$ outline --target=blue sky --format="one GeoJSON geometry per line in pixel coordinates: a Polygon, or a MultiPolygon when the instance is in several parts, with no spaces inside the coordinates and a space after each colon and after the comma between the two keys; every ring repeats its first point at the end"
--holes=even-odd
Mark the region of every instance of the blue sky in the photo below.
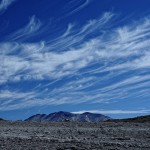
{"type": "Polygon", "coordinates": [[[128,0],[57,0],[53,1],[47,0],[1,0],[0,3],[0,117],[13,120],[20,119],[24,119],[34,114],[41,113],[50,113],[56,111],[65,111],[81,113],[87,111],[97,113],[101,113],[116,118],[134,117],[135,116],[150,114],[150,8],[150,0],[138,0],[134,1],[128,0]]]}

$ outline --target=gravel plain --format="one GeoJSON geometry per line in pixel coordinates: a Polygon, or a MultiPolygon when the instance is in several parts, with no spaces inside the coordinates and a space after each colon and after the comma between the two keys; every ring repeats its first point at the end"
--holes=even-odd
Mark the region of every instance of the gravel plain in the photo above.
{"type": "Polygon", "coordinates": [[[120,122],[111,122],[89,123],[64,122],[56,123],[50,123],[28,122],[23,122],[0,121],[0,150],[126,150],[150,150],[150,123],[142,123],[120,122]]]}

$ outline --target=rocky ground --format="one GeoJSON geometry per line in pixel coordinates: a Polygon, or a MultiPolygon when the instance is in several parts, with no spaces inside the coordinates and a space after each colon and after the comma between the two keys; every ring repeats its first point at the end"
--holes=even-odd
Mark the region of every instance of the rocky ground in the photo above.
{"type": "Polygon", "coordinates": [[[150,123],[146,123],[112,122],[90,123],[73,123],[69,122],[55,123],[40,123],[24,122],[20,122],[0,121],[0,150],[125,150],[123,149],[130,150],[150,150],[150,123]]]}

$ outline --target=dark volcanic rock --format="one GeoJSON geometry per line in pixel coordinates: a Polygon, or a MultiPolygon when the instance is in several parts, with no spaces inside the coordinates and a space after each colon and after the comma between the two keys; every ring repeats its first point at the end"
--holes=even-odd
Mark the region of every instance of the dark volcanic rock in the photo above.
{"type": "Polygon", "coordinates": [[[61,112],[58,112],[52,113],[48,115],[44,114],[39,114],[32,116],[25,120],[26,121],[36,121],[40,122],[38,121],[42,122],[40,121],[45,122],[58,122],[69,121],[73,122],[71,121],[78,122],[97,122],[104,121],[110,119],[108,116],[103,115],[99,114],[95,114],[87,112],[86,112],[82,114],[72,114],[74,113],[59,111],[61,112]]]}

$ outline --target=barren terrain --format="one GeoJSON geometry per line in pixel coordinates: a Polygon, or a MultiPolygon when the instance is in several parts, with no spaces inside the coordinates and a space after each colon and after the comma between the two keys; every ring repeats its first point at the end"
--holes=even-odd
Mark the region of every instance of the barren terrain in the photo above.
{"type": "Polygon", "coordinates": [[[131,150],[135,149],[136,150],[150,150],[150,123],[117,122],[112,122],[90,123],[75,123],[71,122],[51,123],[22,122],[0,121],[0,150],[102,150],[122,150],[126,149],[131,150]]]}

